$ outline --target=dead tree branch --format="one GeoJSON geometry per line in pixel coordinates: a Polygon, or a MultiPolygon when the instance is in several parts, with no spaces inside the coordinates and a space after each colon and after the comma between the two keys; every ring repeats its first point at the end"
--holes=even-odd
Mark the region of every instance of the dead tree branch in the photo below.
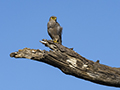
{"type": "Polygon", "coordinates": [[[120,87],[120,68],[114,68],[104,65],[100,64],[98,59],[97,62],[94,62],[83,57],[71,49],[59,44],[52,42],[54,41],[46,40],[39,41],[40,42],[51,49],[50,51],[41,50],[37,49],[38,50],[32,49],[27,48],[21,49],[17,52],[14,52],[10,54],[11,57],[20,58],[26,58],[30,59],[35,60],[49,64],[60,69],[63,73],[67,74],[80,78],[96,83],[109,86],[120,87]]]}

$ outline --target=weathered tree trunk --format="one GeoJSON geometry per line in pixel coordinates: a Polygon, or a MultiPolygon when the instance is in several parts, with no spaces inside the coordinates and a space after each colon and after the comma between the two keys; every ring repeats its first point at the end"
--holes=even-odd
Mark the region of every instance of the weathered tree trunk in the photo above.
{"type": "Polygon", "coordinates": [[[73,52],[72,48],[68,48],[64,46],[53,42],[54,41],[46,40],[39,41],[42,43],[46,46],[50,48],[52,50],[48,51],[42,50],[36,49],[38,50],[32,49],[27,48],[21,49],[17,52],[14,52],[10,54],[11,57],[20,58],[26,58],[30,59],[35,60],[49,64],[60,69],[63,73],[67,74],[80,78],[91,81],[92,82],[100,84],[109,86],[120,87],[120,68],[114,68],[104,65],[100,64],[98,59],[96,62],[94,62],[83,57],[74,51],[73,52]]]}

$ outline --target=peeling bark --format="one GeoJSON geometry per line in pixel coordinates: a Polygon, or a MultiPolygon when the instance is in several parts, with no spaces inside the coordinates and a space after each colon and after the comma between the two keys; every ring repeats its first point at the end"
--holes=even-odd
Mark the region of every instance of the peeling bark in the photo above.
{"type": "Polygon", "coordinates": [[[99,63],[99,60],[98,60],[95,62],[94,62],[83,57],[74,51],[73,50],[72,48],[68,48],[62,45],[55,43],[54,42],[49,40],[44,40],[44,39],[41,41],[40,42],[51,49],[50,51],[35,49],[26,48],[18,50],[18,52],[14,52],[10,54],[11,57],[20,58],[26,58],[30,59],[35,60],[49,64],[60,69],[63,73],[74,76],[80,78],[96,83],[108,86],[120,87],[120,68],[113,68],[99,63]]]}

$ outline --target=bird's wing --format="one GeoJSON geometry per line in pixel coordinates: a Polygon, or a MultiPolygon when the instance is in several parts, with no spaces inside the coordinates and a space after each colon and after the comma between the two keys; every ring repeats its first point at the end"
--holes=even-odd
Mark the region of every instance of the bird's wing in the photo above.
{"type": "Polygon", "coordinates": [[[57,24],[57,34],[60,35],[62,34],[62,28],[59,23],[55,23],[57,24]]]}

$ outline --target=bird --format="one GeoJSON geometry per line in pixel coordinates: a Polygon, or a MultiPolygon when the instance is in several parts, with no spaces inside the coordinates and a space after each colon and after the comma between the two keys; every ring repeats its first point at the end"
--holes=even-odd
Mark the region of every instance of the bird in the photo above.
{"type": "Polygon", "coordinates": [[[52,16],[49,18],[49,22],[47,24],[47,31],[49,35],[52,39],[54,43],[62,44],[62,36],[61,38],[62,33],[62,29],[63,29],[57,21],[57,17],[56,16],[52,16]]]}

